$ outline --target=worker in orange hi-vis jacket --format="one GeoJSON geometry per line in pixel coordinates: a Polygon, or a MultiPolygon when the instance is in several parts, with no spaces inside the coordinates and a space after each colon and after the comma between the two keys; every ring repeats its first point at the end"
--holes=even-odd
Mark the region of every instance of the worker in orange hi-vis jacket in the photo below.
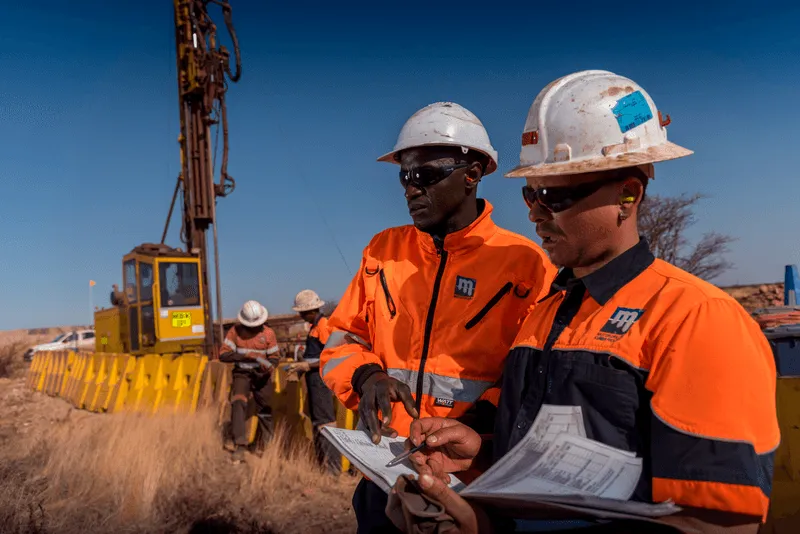
{"type": "MultiPolygon", "coordinates": [[[[523,531],[520,522],[507,522],[464,500],[444,484],[446,473],[491,465],[523,439],[540,413],[569,406],[582,417],[585,437],[640,457],[643,469],[630,499],[645,502],[674,501],[683,511],[661,520],[686,532],[755,533],[766,516],[770,501],[774,456],[780,440],[776,411],[776,368],[771,348],[755,320],[731,297],[718,288],[654,257],[638,231],[637,214],[656,162],[687,156],[692,152],[666,140],[666,126],[671,120],[663,117],[648,94],[633,80],[605,71],[582,71],[562,77],[545,87],[531,105],[523,135],[520,163],[508,176],[526,178],[523,195],[536,230],[554,263],[564,267],[536,311],[527,317],[507,357],[491,447],[471,428],[440,417],[413,422],[411,443],[427,442],[429,448],[411,457],[421,474],[420,487],[443,505],[462,533],[523,531]]],[[[606,523],[603,532],[653,532],[653,526],[606,523]]]]}
{"type": "Polygon", "coordinates": [[[235,363],[232,373],[231,402],[231,427],[235,449],[233,453],[233,462],[238,463],[244,460],[244,452],[248,442],[246,430],[246,409],[249,395],[252,393],[257,404],[263,410],[268,410],[272,387],[270,378],[279,360],[279,348],[274,331],[265,324],[268,317],[268,310],[257,301],[251,300],[244,304],[238,315],[238,324],[228,331],[221,350],[220,361],[235,363]]]}
{"type": "MultiPolygon", "coordinates": [[[[435,416],[458,418],[477,428],[496,408],[503,362],[526,311],[545,294],[557,271],[540,247],[528,239],[497,226],[492,219],[493,206],[476,195],[480,180],[497,169],[497,155],[480,120],[473,113],[454,103],[435,103],[416,112],[403,126],[393,151],[379,159],[399,165],[399,179],[413,224],[381,231],[365,247],[359,269],[330,319],[331,334],[321,357],[321,377],[346,407],[359,411],[359,424],[377,444],[383,434],[407,436],[412,418],[435,416]]],[[[362,479],[353,498],[359,533],[396,531],[384,513],[387,496],[375,483],[362,479]]]]}
{"type": "Polygon", "coordinates": [[[319,372],[320,356],[330,332],[327,318],[321,310],[325,303],[313,290],[307,289],[301,291],[296,295],[293,308],[311,327],[306,339],[304,354],[300,360],[287,366],[288,373],[303,373],[306,382],[307,400],[312,425],[315,450],[318,462],[335,473],[340,471],[339,456],[334,446],[319,433],[322,427],[336,424],[334,400],[331,392],[323,382],[319,372]]]}

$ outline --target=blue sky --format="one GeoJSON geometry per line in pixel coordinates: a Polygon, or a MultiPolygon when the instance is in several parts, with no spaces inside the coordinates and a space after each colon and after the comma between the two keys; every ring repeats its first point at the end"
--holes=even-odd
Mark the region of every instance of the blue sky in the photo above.
{"type": "MultiPolygon", "coordinates": [[[[707,2],[647,4],[470,2],[292,3],[233,0],[233,17],[243,52],[243,78],[228,91],[230,123],[230,173],[237,181],[237,190],[218,204],[224,314],[231,317],[245,299],[258,298],[275,314],[288,311],[295,292],[311,286],[325,298],[338,298],[351,278],[365,244],[376,231],[409,221],[395,169],[374,159],[391,148],[402,124],[414,111],[434,101],[453,100],[480,116],[500,154],[500,172],[484,179],[480,194],[495,204],[498,224],[535,238],[519,193],[520,182],[501,177],[518,159],[520,135],[528,107],[539,90],[557,76],[588,68],[608,69],[638,81],[671,118],[669,139],[696,151],[691,157],[659,166],[653,194],[706,193],[691,238],[713,229],[738,237],[729,256],[736,267],[716,282],[730,284],[780,280],[786,263],[799,263],[800,183],[796,162],[799,151],[800,9],[789,2],[707,2]]],[[[0,29],[0,185],[0,329],[90,322],[88,280],[96,280],[94,303],[106,305],[111,284],[121,282],[121,257],[138,243],[159,241],[179,166],[177,97],[171,1],[144,0],[131,4],[93,0],[78,3],[41,0],[27,3],[3,1],[0,29]]],[[[177,224],[173,224],[168,242],[178,246],[177,224]]]]}

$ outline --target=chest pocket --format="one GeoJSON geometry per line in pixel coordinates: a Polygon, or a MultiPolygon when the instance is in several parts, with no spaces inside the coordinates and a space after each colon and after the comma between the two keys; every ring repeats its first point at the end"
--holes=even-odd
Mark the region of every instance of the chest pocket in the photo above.
{"type": "Polygon", "coordinates": [[[546,387],[547,391],[546,402],[558,404],[581,406],[588,437],[614,447],[635,452],[639,447],[636,431],[636,419],[640,403],[639,386],[636,371],[606,355],[579,351],[553,351],[550,356],[550,370],[548,374],[546,387]]]}
{"type": "Polygon", "coordinates": [[[367,301],[367,307],[368,319],[375,319],[375,313],[381,313],[388,320],[393,320],[397,315],[397,306],[394,294],[388,279],[384,266],[379,262],[373,260],[367,262],[364,269],[364,276],[365,290],[367,301]]]}
{"type": "Polygon", "coordinates": [[[531,288],[524,284],[518,283],[514,280],[509,280],[500,286],[498,290],[487,300],[483,300],[470,307],[466,314],[468,318],[465,324],[465,328],[469,330],[473,329],[494,314],[500,314],[504,320],[509,318],[507,314],[509,311],[515,319],[521,318],[526,306],[526,301],[531,292],[531,288]]]}

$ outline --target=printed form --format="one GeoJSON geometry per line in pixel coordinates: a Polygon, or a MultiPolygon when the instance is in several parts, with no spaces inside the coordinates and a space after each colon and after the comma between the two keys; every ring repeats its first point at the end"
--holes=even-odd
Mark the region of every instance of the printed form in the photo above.
{"type": "Polygon", "coordinates": [[[627,500],[633,494],[641,473],[641,460],[629,451],[623,451],[586,438],[581,408],[577,406],[543,405],[532,426],[520,442],[490,469],[478,478],[462,492],[462,496],[494,495],[536,496],[545,495],[589,495],[605,498],[627,500]]]}
{"type": "MultiPolygon", "coordinates": [[[[379,444],[374,444],[365,432],[358,430],[348,430],[327,426],[322,428],[322,432],[341,453],[353,462],[356,468],[365,474],[384,490],[388,493],[400,475],[417,475],[416,471],[411,465],[408,459],[393,467],[385,467],[389,462],[404,451],[404,445],[406,438],[400,437],[394,438],[382,437],[379,444]]],[[[451,480],[450,486],[457,490],[463,489],[463,483],[454,476],[450,474],[451,480]]]]}

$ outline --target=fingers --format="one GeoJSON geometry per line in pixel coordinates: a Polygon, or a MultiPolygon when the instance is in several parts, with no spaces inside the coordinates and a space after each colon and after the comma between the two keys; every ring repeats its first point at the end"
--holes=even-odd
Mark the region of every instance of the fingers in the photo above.
{"type": "Polygon", "coordinates": [[[481,444],[480,437],[476,432],[465,425],[458,425],[438,429],[431,433],[426,438],[426,442],[429,447],[433,448],[442,447],[446,445],[459,445],[459,452],[467,456],[474,455],[478,453],[481,444]]]}
{"type": "Polygon", "coordinates": [[[428,459],[427,465],[431,471],[431,475],[449,485],[450,480],[450,476],[445,470],[444,465],[439,461],[432,457],[428,459]]]}
{"type": "Polygon", "coordinates": [[[395,392],[396,400],[401,401],[407,413],[416,419],[419,418],[419,414],[415,406],[414,400],[412,396],[410,388],[405,384],[398,382],[396,383],[395,392]]]}
{"type": "Polygon", "coordinates": [[[376,393],[378,406],[381,412],[383,424],[388,425],[392,422],[392,410],[391,401],[387,392],[380,387],[376,393]]]}
{"type": "Polygon", "coordinates": [[[364,422],[372,441],[376,444],[380,443],[381,433],[380,435],[381,426],[377,416],[377,411],[374,404],[374,398],[373,396],[362,398],[359,404],[359,416],[364,422]]]}
{"type": "Polygon", "coordinates": [[[442,481],[429,475],[421,475],[419,478],[419,485],[424,494],[438,501],[444,506],[447,513],[453,518],[460,528],[460,532],[467,534],[477,534],[477,520],[475,512],[469,504],[442,481]]]}
{"type": "Polygon", "coordinates": [[[398,432],[393,428],[383,425],[381,427],[381,435],[384,436],[392,438],[396,438],[398,436],[398,432]]]}

